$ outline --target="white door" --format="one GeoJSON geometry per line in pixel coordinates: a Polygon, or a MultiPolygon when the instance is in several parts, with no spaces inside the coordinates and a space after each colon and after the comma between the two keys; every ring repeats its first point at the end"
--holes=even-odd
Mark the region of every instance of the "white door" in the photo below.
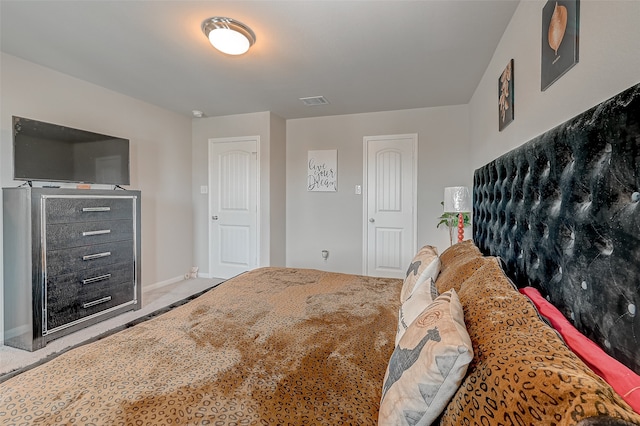
{"type": "Polygon", "coordinates": [[[365,159],[364,163],[366,188],[365,194],[364,239],[364,274],[374,276],[404,278],[409,264],[416,252],[416,220],[417,186],[417,134],[364,137],[365,159]]]}
{"type": "Polygon", "coordinates": [[[259,137],[213,139],[209,140],[209,207],[210,275],[220,278],[229,278],[246,271],[256,268],[258,264],[258,151],[259,137]]]}

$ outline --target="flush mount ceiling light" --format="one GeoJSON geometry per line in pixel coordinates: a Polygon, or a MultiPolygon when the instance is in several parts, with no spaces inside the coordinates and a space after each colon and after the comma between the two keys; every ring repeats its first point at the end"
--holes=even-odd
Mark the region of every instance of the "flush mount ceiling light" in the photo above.
{"type": "Polygon", "coordinates": [[[224,53],[231,55],[240,55],[246,52],[256,42],[256,37],[253,31],[249,27],[242,23],[233,19],[224,17],[211,17],[202,22],[202,30],[214,47],[224,53]]]}

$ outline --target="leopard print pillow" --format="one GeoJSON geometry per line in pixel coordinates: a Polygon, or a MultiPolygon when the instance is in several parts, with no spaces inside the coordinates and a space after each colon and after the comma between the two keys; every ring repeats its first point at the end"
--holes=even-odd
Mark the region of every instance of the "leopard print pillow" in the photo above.
{"type": "Polygon", "coordinates": [[[447,407],[441,421],[442,426],[482,424],[554,425],[573,426],[590,417],[604,415],[640,424],[640,417],[599,377],[568,349],[556,333],[539,318],[534,308],[526,298],[517,292],[500,267],[498,259],[488,257],[487,262],[463,282],[459,294],[475,355],[470,365],[465,379],[447,407]]]}
{"type": "Polygon", "coordinates": [[[478,247],[471,240],[467,240],[462,242],[454,244],[445,250],[440,256],[440,258],[443,264],[449,263],[457,258],[462,257],[469,258],[482,256],[482,254],[478,247]]]}
{"type": "Polygon", "coordinates": [[[436,286],[439,292],[443,293],[452,288],[459,292],[463,282],[476,272],[476,271],[490,260],[482,255],[475,245],[468,242],[463,242],[454,245],[445,251],[440,257],[441,264],[440,273],[436,281],[436,286]]]}

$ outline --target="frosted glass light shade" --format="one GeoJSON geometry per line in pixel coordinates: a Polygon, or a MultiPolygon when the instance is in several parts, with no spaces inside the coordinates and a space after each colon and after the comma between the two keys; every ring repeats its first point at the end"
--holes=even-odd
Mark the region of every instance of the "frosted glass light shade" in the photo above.
{"type": "Polygon", "coordinates": [[[240,55],[247,52],[251,46],[255,43],[256,39],[255,35],[251,29],[247,26],[238,21],[229,18],[219,17],[213,17],[202,22],[202,30],[209,40],[212,45],[221,52],[231,55],[240,55]]]}
{"type": "Polygon", "coordinates": [[[469,189],[467,187],[460,186],[456,187],[446,187],[444,190],[444,212],[453,212],[457,213],[462,212],[471,212],[472,208],[471,203],[471,197],[469,189]]]}
{"type": "Polygon", "coordinates": [[[250,46],[249,40],[243,35],[230,29],[221,28],[212,30],[209,34],[209,40],[214,47],[224,53],[232,55],[238,55],[247,52],[250,46]]]}

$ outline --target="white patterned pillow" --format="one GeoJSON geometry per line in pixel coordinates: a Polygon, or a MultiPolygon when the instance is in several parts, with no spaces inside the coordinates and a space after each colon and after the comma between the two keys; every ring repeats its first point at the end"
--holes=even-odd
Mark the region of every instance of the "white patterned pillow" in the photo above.
{"type": "Polygon", "coordinates": [[[435,282],[440,271],[441,262],[438,256],[437,248],[429,245],[425,245],[417,252],[408,268],[401,292],[401,304],[407,300],[417,286],[431,277],[435,282]]]}
{"type": "Polygon", "coordinates": [[[408,328],[393,352],[385,375],[379,414],[379,426],[430,425],[441,413],[458,388],[466,373],[467,368],[473,357],[472,345],[464,323],[463,310],[455,290],[452,289],[442,294],[427,308],[418,317],[408,328]]]}
{"type": "Polygon", "coordinates": [[[397,346],[402,336],[408,327],[438,296],[438,291],[435,285],[435,280],[430,277],[418,286],[417,286],[409,297],[399,308],[398,323],[397,333],[395,343],[397,346]]]}

